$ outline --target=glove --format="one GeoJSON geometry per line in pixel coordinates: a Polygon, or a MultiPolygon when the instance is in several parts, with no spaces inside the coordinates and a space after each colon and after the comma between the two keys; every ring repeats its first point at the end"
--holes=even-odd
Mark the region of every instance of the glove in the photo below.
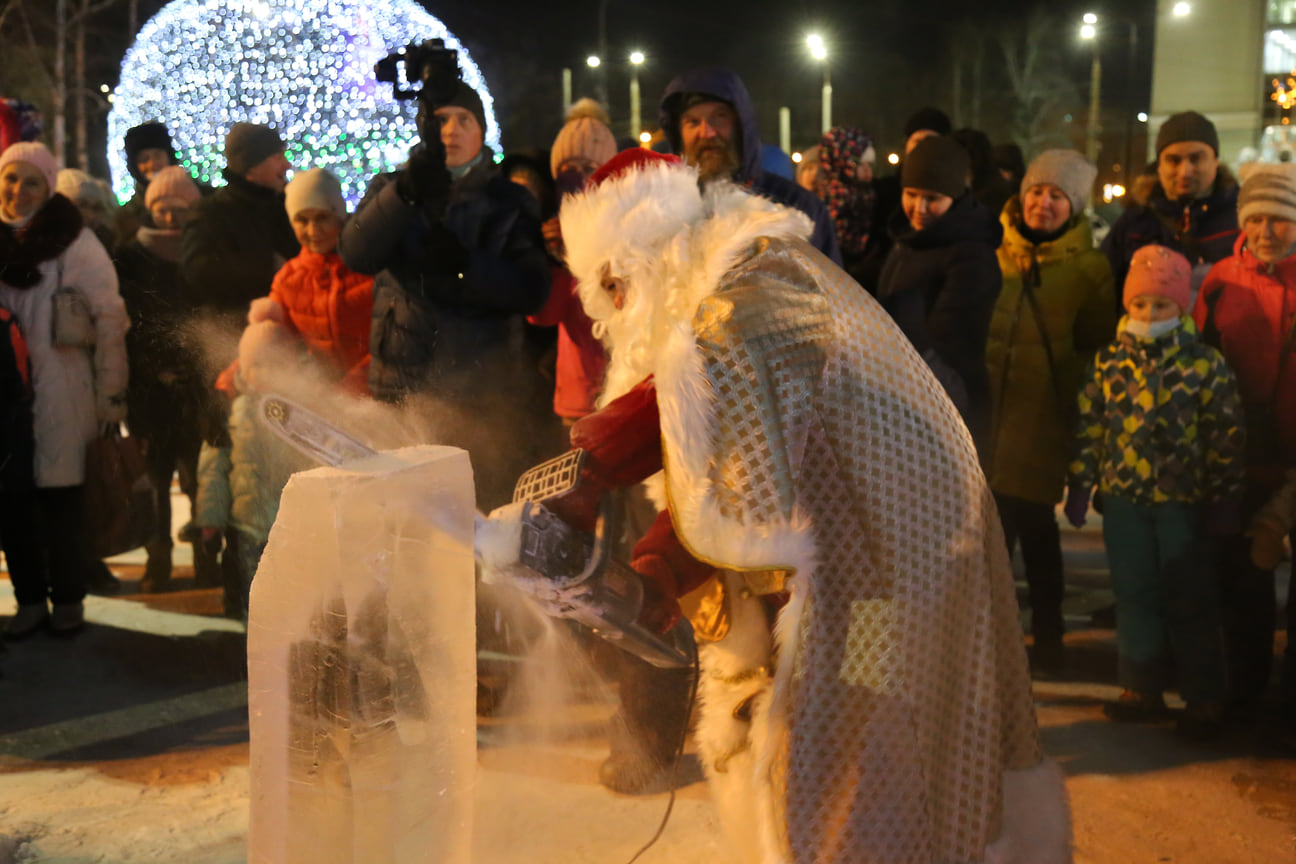
{"type": "Polygon", "coordinates": [[[1240,509],[1237,503],[1231,500],[1219,500],[1210,503],[1207,507],[1205,514],[1205,527],[1208,534],[1219,536],[1235,535],[1241,531],[1240,509]]]}
{"type": "Polygon", "coordinates": [[[1068,493],[1064,508],[1064,513],[1068,522],[1075,528],[1080,528],[1084,526],[1089,506],[1090,494],[1088,489],[1072,488],[1068,493]]]}
{"type": "Polygon", "coordinates": [[[100,426],[114,426],[124,421],[127,415],[126,395],[122,393],[116,394],[96,394],[96,418],[100,426]]]}
{"type": "Polygon", "coordinates": [[[678,622],[683,615],[678,602],[672,597],[667,595],[660,586],[675,584],[676,578],[673,569],[665,559],[656,555],[648,555],[636,558],[632,563],[632,569],[642,577],[644,592],[643,603],[638,620],[641,625],[654,632],[664,634],[670,631],[678,622]]]}
{"type": "Polygon", "coordinates": [[[451,178],[442,158],[433,153],[425,146],[417,146],[411,149],[407,164],[397,177],[396,184],[397,193],[403,201],[409,204],[418,204],[426,201],[442,199],[448,194],[451,183],[451,178]]]}
{"type": "Polygon", "coordinates": [[[1267,571],[1275,569],[1283,560],[1286,553],[1283,533],[1270,527],[1253,525],[1247,534],[1251,539],[1250,556],[1252,564],[1259,569],[1267,571]]]}

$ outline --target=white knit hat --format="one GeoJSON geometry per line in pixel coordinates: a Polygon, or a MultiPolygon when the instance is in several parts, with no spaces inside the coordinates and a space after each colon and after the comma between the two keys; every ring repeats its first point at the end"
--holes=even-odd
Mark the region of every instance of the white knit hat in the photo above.
{"type": "Polygon", "coordinates": [[[566,123],[557,135],[550,152],[551,162],[551,172],[555,178],[563,161],[577,157],[586,158],[600,166],[617,154],[617,148],[614,136],[608,127],[608,116],[599,104],[590,98],[583,98],[573,105],[568,113],[566,123]]]}
{"type": "Polygon", "coordinates": [[[1023,196],[1032,187],[1043,184],[1053,185],[1062,190],[1069,200],[1073,217],[1083,212],[1098,172],[1096,167],[1077,151],[1069,149],[1051,149],[1042,152],[1029,164],[1020,187],[1020,192],[1023,196]]]}
{"type": "Polygon", "coordinates": [[[345,218],[347,214],[346,204],[343,198],[340,182],[336,176],[321,167],[295,173],[285,189],[285,206],[290,220],[300,211],[308,209],[319,209],[332,211],[340,220],[345,218]]]}
{"type": "Polygon", "coordinates": [[[33,166],[42,174],[47,183],[49,195],[56,193],[58,168],[55,158],[45,146],[38,142],[21,142],[10,146],[0,153],[0,171],[11,162],[24,162],[33,166]]]}
{"type": "Polygon", "coordinates": [[[1241,225],[1252,215],[1268,215],[1296,222],[1296,164],[1290,163],[1261,164],[1254,163],[1241,170],[1242,184],[1238,197],[1238,220],[1241,225]]]}

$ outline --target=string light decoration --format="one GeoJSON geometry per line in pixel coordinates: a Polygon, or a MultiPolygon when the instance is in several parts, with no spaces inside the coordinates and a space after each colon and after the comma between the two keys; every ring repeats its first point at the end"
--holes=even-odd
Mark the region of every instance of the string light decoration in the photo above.
{"type": "Polygon", "coordinates": [[[108,156],[116,195],[124,202],[135,193],[135,181],[128,171],[122,143],[128,128],[156,119],[168,126],[180,163],[201,182],[222,185],[224,135],[235,122],[246,121],[274,126],[286,143],[287,156],[296,168],[324,167],[340,177],[346,201],[354,208],[373,175],[402,165],[418,136],[414,121],[416,101],[397,102],[389,85],[374,80],[373,63],[405,44],[439,37],[458,54],[462,79],[481,96],[487,123],[485,141],[499,154],[499,130],[486,81],[466,50],[442,23],[413,0],[173,0],[143,26],[123,60],[119,85],[110,97],[108,156]]]}

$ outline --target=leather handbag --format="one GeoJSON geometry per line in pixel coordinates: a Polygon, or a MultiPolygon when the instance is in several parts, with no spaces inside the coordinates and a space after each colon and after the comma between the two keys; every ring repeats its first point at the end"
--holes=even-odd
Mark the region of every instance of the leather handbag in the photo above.
{"type": "Polygon", "coordinates": [[[157,532],[157,493],[148,471],[147,460],[147,442],[139,436],[123,436],[115,425],[86,447],[85,514],[89,547],[95,558],[107,558],[146,545],[157,532]]]}

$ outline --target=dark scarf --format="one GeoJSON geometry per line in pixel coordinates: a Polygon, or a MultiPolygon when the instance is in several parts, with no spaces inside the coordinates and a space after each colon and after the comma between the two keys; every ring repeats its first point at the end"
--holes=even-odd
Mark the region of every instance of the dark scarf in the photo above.
{"type": "Polygon", "coordinates": [[[152,256],[171,263],[179,262],[181,251],[182,230],[178,229],[160,229],[141,225],[137,232],[136,237],[142,248],[152,256]]]}
{"type": "Polygon", "coordinates": [[[820,146],[820,160],[823,173],[823,198],[834,221],[843,254],[856,254],[863,251],[870,234],[875,195],[872,183],[859,182],[856,174],[861,158],[872,144],[871,138],[858,129],[847,127],[835,127],[824,133],[820,146]]]}
{"type": "Polygon", "coordinates": [[[34,215],[25,227],[17,229],[0,221],[0,282],[19,289],[28,289],[38,285],[42,277],[38,265],[61,255],[81,233],[82,218],[76,206],[61,194],[55,193],[34,215]]]}

